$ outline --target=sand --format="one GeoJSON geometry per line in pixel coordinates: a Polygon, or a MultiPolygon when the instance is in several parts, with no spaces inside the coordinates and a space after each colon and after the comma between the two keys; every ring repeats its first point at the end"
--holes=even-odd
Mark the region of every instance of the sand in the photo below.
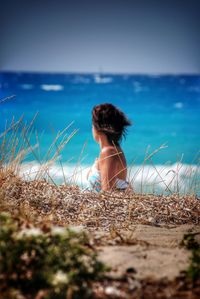
{"type": "Polygon", "coordinates": [[[190,262],[191,253],[180,245],[185,233],[200,232],[200,200],[195,196],[180,196],[176,193],[169,196],[158,196],[154,194],[128,194],[120,193],[104,194],[84,193],[74,186],[56,186],[45,181],[34,181],[26,182],[11,174],[0,177],[0,210],[10,211],[13,215],[17,213],[36,225],[46,222],[58,225],[76,225],[87,231],[90,236],[92,244],[97,250],[100,259],[112,268],[107,276],[109,280],[96,286],[97,298],[195,298],[197,292],[194,286],[189,285],[186,289],[180,291],[180,284],[183,288],[183,280],[180,276],[182,271],[186,270],[190,262]],[[132,289],[136,289],[141,291],[133,296],[132,289]],[[164,282],[163,289],[158,289],[164,282]],[[179,290],[183,297],[178,297],[179,290]],[[144,296],[140,295],[142,288],[144,296]],[[165,295],[174,293],[171,297],[165,295]],[[116,281],[121,281],[118,286],[116,281]],[[151,285],[147,284],[151,279],[151,285]],[[157,297],[158,293],[163,296],[157,297]]]}
{"type": "Polygon", "coordinates": [[[190,252],[184,248],[180,244],[185,233],[194,232],[200,232],[200,227],[191,225],[182,225],[171,228],[156,227],[143,225],[134,225],[131,236],[130,235],[131,231],[121,231],[121,234],[125,239],[128,234],[128,239],[130,244],[132,243],[135,245],[124,245],[102,246],[98,247],[100,259],[112,267],[112,272],[109,274],[114,277],[121,277],[129,271],[133,272],[135,277],[139,279],[149,278],[158,279],[166,278],[173,281],[180,273],[188,267],[189,263],[190,252]]]}

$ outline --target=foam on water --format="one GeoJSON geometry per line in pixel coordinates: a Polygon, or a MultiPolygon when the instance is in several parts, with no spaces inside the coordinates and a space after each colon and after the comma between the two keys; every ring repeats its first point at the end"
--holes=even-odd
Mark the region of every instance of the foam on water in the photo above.
{"type": "Polygon", "coordinates": [[[77,75],[72,82],[72,83],[77,84],[81,84],[79,83],[84,84],[89,84],[91,82],[90,78],[89,78],[85,76],[83,76],[77,75]]]}
{"type": "Polygon", "coordinates": [[[44,84],[40,85],[41,89],[45,91],[60,91],[64,89],[64,86],[56,84],[54,85],[47,84],[44,84]]]}
{"type": "MultiPolygon", "coordinates": [[[[136,192],[142,192],[162,194],[168,194],[179,191],[182,194],[189,194],[193,193],[200,195],[199,187],[200,181],[200,167],[196,165],[190,165],[178,163],[170,165],[143,165],[135,165],[128,168],[128,174],[127,178],[136,192]]],[[[87,186],[87,174],[91,166],[92,165],[72,165],[65,163],[62,166],[56,162],[51,164],[40,164],[35,161],[24,163],[21,164],[19,173],[22,178],[29,181],[30,180],[45,178],[50,182],[54,181],[57,184],[76,184],[83,188],[87,186]]]]}
{"type": "Polygon", "coordinates": [[[183,108],[183,103],[181,102],[176,102],[174,105],[175,108],[179,109],[183,108]]]}
{"type": "Polygon", "coordinates": [[[33,84],[21,84],[21,88],[25,90],[30,90],[34,88],[33,84]]]}
{"type": "Polygon", "coordinates": [[[95,74],[97,75],[94,75],[94,79],[95,83],[99,84],[103,84],[110,83],[113,81],[113,78],[109,77],[105,77],[98,75],[100,74],[95,74]]]}

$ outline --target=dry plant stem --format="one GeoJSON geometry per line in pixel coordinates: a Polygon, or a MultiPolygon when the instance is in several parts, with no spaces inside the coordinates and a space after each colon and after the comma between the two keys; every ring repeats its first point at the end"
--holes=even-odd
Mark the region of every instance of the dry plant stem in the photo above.
{"type": "MultiPolygon", "coordinates": [[[[199,172],[200,172],[199,168],[200,164],[200,158],[196,168],[195,174],[192,178],[191,180],[191,177],[189,181],[190,183],[189,193],[190,192],[192,191],[193,188],[191,187],[194,185],[194,181],[195,179],[195,183],[197,179],[197,188],[198,188],[198,182],[197,178],[199,177],[198,171],[199,172]]],[[[192,168],[191,170],[191,176],[192,174],[192,168]]],[[[193,191],[198,190],[196,189],[194,189],[193,191]]]]}
{"type": "MultiPolygon", "coordinates": [[[[14,156],[16,155],[16,149],[18,144],[18,140],[16,137],[18,131],[22,120],[23,116],[22,116],[19,121],[18,120],[15,124],[14,119],[13,117],[12,119],[11,126],[2,133],[0,137],[3,138],[1,145],[1,158],[0,162],[3,167],[3,164],[7,163],[7,167],[11,168],[13,165],[12,161],[14,156]],[[10,128],[13,129],[10,136],[7,135],[10,130],[10,128]]],[[[7,121],[6,123],[6,128],[7,126],[7,121]]]]}
{"type": "MultiPolygon", "coordinates": [[[[160,174],[164,171],[166,167],[162,167],[164,168],[160,170],[160,174]]],[[[149,181],[151,178],[154,174],[153,172],[148,179],[149,181]]],[[[154,184],[159,184],[163,181],[158,181],[160,182],[156,182],[153,184],[156,185],[154,184]]],[[[147,181],[146,186],[151,186],[151,183],[148,184],[148,181],[147,181]]],[[[156,181],[156,180],[158,176],[158,174],[157,174],[154,180],[155,181],[156,181]]],[[[147,180],[147,176],[146,179],[147,180]]]]}
{"type": "Polygon", "coordinates": [[[39,163],[41,165],[40,169],[36,175],[35,179],[39,179],[39,177],[43,176],[43,172],[44,174],[46,173],[49,178],[54,185],[56,185],[56,184],[50,175],[48,171],[49,171],[49,165],[51,165],[55,160],[59,154],[62,149],[63,149],[65,145],[74,135],[77,131],[78,130],[74,130],[64,141],[62,139],[62,143],[58,146],[56,143],[56,142],[60,136],[61,137],[63,133],[67,130],[72,123],[70,125],[66,127],[63,131],[58,133],[56,137],[52,143],[45,157],[49,157],[51,151],[54,145],[56,144],[56,152],[53,156],[47,163],[43,164],[42,163],[39,158],[35,152],[32,148],[29,141],[25,135],[25,139],[28,144],[32,150],[32,152],[36,159],[39,163]]]}
{"type": "MultiPolygon", "coordinates": [[[[36,139],[36,143],[39,144],[40,144],[39,137],[37,130],[35,132],[36,139]]],[[[40,145],[38,148],[38,155],[37,155],[39,159],[40,160],[41,160],[41,156],[40,145]]],[[[41,133],[44,134],[44,131],[41,133]]]]}
{"type": "Polygon", "coordinates": [[[83,225],[91,229],[101,228],[107,230],[112,226],[119,228],[126,228],[130,226],[134,223],[151,224],[152,218],[159,224],[180,224],[189,223],[200,224],[200,220],[199,216],[200,210],[200,203],[196,197],[188,196],[178,196],[174,194],[167,196],[144,195],[131,193],[126,195],[124,192],[104,192],[97,194],[91,192],[85,193],[79,191],[78,188],[67,186],[55,186],[44,181],[34,181],[30,182],[15,180],[10,180],[7,174],[5,174],[6,179],[5,183],[2,187],[6,196],[5,201],[10,207],[10,211],[14,207],[14,211],[20,202],[21,210],[28,202],[27,210],[29,214],[36,213],[36,220],[38,221],[44,217],[49,215],[54,223],[62,224],[67,223],[79,225],[83,225]]]}
{"type": "Polygon", "coordinates": [[[16,95],[13,95],[0,99],[0,104],[4,103],[4,102],[12,99],[16,97],[16,95]]]}
{"type": "Polygon", "coordinates": [[[147,155],[147,159],[146,157],[145,160],[149,160],[150,159],[160,150],[169,147],[164,145],[167,143],[165,143],[163,144],[157,149],[148,156],[147,155]]]}
{"type": "Polygon", "coordinates": [[[133,168],[135,164],[134,164],[138,157],[137,155],[136,158],[132,159],[132,161],[131,161],[127,176],[129,182],[130,182],[130,178],[132,169],[133,168]]]}
{"type": "MultiPolygon", "coordinates": [[[[43,160],[49,160],[50,154],[54,146],[57,141],[69,128],[73,123],[72,121],[68,126],[63,129],[64,130],[60,132],[59,130],[55,138],[49,147],[49,148],[46,154],[43,158],[43,160]]],[[[62,139],[61,143],[63,143],[65,139],[65,137],[67,134],[63,136],[64,140],[62,139]]]]}
{"type": "Polygon", "coordinates": [[[79,130],[75,130],[66,138],[68,139],[64,140],[61,144],[60,143],[58,149],[54,155],[53,154],[52,160],[55,160],[60,153],[64,147],[72,138],[78,131],[79,130]]]}
{"type": "Polygon", "coordinates": [[[123,163],[121,158],[120,155],[122,152],[120,152],[118,153],[116,145],[114,143],[113,141],[113,144],[115,148],[115,149],[117,152],[118,157],[123,168],[123,163]]]}
{"type": "MultiPolygon", "coordinates": [[[[31,145],[29,141],[26,136],[26,134],[24,137],[27,143],[31,149],[32,152],[34,156],[40,165],[42,169],[42,165],[43,166],[41,161],[39,159],[37,155],[34,150],[34,149],[31,145]]],[[[37,173],[35,177],[35,180],[37,180],[39,175],[40,175],[41,168],[37,173]]],[[[50,176],[49,177],[50,179],[55,186],[56,184],[50,176]]],[[[43,168],[46,169],[46,166],[43,168]]],[[[47,174],[48,176],[48,173],[47,174]]]]}
{"type": "Polygon", "coordinates": [[[150,147],[148,144],[145,154],[145,158],[142,164],[142,171],[141,186],[141,195],[143,192],[143,178],[144,168],[146,163],[146,159],[148,152],[148,151],[150,147]]]}
{"type": "MultiPolygon", "coordinates": [[[[189,194],[190,190],[192,190],[193,182],[194,178],[198,177],[198,169],[200,165],[200,160],[199,156],[200,152],[199,150],[195,155],[191,163],[185,172],[185,175],[189,174],[189,178],[188,179],[190,183],[190,187],[191,186],[188,191],[189,194]],[[192,179],[191,178],[192,173],[193,169],[193,162],[194,164],[197,159],[197,161],[196,174],[194,175],[192,179]]],[[[187,186],[186,185],[185,183],[184,188],[184,192],[182,193],[186,194],[186,190],[185,190],[187,186]]],[[[193,188],[195,193],[195,190],[198,190],[198,186],[193,188]]],[[[183,177],[182,180],[183,182],[183,177]]]]}
{"type": "MultiPolygon", "coordinates": [[[[0,165],[5,164],[4,161],[10,162],[4,165],[4,169],[7,168],[8,170],[12,168],[15,172],[15,173],[19,171],[19,166],[24,157],[28,152],[32,151],[36,159],[39,163],[41,167],[36,176],[35,179],[42,177],[42,173],[46,173],[52,182],[56,185],[54,181],[48,172],[51,165],[59,155],[60,152],[66,144],[73,136],[78,130],[73,131],[68,137],[62,135],[71,124],[61,132],[58,133],[54,141],[51,146],[55,145],[56,149],[56,153],[54,154],[52,159],[43,165],[39,162],[41,161],[41,155],[35,154],[35,147],[37,147],[39,143],[38,135],[36,135],[37,143],[34,148],[30,145],[30,141],[32,133],[33,128],[33,124],[37,115],[36,114],[28,127],[26,124],[23,128],[22,123],[23,115],[16,123],[13,118],[11,124],[9,128],[7,128],[7,124],[4,132],[0,136],[2,140],[1,145],[1,150],[0,165]],[[17,134],[22,126],[22,131],[18,138],[17,134]],[[59,145],[57,142],[60,137],[63,137],[59,145]],[[28,148],[26,150],[25,144],[28,144],[28,148]],[[11,133],[8,137],[8,134],[11,130],[11,133]],[[24,143],[19,143],[22,141],[24,143]]],[[[155,178],[160,177],[161,181],[154,183],[153,188],[155,188],[155,185],[161,182],[165,184],[167,190],[172,192],[169,187],[176,177],[176,190],[179,194],[181,190],[181,185],[180,183],[183,178],[179,178],[180,171],[182,167],[182,157],[177,166],[177,170],[169,184],[167,185],[161,176],[161,174],[164,168],[159,172],[153,164],[157,174],[155,178]]],[[[196,167],[194,171],[191,165],[187,170],[187,172],[190,171],[189,176],[189,188],[188,193],[194,192],[199,187],[199,183],[197,179],[198,173],[198,167],[196,167]],[[191,176],[195,170],[194,177],[191,176]]],[[[143,183],[144,175],[144,166],[147,160],[148,160],[152,163],[151,157],[155,154],[161,149],[166,146],[162,145],[160,147],[144,159],[142,173],[142,191],[144,191],[144,181],[143,183]]],[[[79,170],[79,167],[83,150],[82,150],[73,175],[71,179],[75,179],[78,172],[83,170],[79,170]]],[[[64,175],[64,171],[61,160],[60,160],[63,176],[66,184],[66,180],[64,175]]],[[[132,182],[141,169],[139,169],[133,177],[132,182]]],[[[46,157],[50,157],[51,148],[46,155],[46,157]]],[[[110,197],[115,192],[114,188],[112,188],[110,197]]],[[[119,153],[116,153],[120,159],[119,153]]],[[[146,179],[149,178],[147,174],[146,179]]],[[[124,192],[122,198],[124,198],[124,192]]]]}
{"type": "MultiPolygon", "coordinates": [[[[22,129],[22,131],[20,135],[23,141],[23,142],[20,147],[18,151],[19,153],[22,149],[23,151],[25,147],[25,135],[27,135],[27,139],[29,142],[30,144],[30,139],[32,134],[33,126],[35,120],[38,114],[38,111],[34,116],[29,126],[26,127],[26,124],[22,129]],[[29,132],[29,136],[28,137],[28,132],[29,132]],[[30,133],[29,131],[30,130],[30,133]]],[[[36,146],[37,148],[37,145],[36,146]]]]}
{"type": "MultiPolygon", "coordinates": [[[[145,164],[147,160],[150,160],[151,156],[152,158],[154,154],[155,155],[159,150],[168,147],[164,145],[166,144],[162,144],[159,148],[154,151],[148,156],[145,158],[142,165],[144,165],[144,162],[145,164]]],[[[130,180],[130,184],[133,186],[135,179],[141,170],[141,168],[139,168],[136,172],[132,179],[130,180]]]]}
{"type": "Polygon", "coordinates": [[[165,185],[167,190],[172,194],[173,193],[169,188],[168,186],[163,179],[157,169],[153,163],[154,162],[150,159],[152,158],[148,159],[150,160],[151,164],[157,173],[161,180],[164,184],[165,185]]]}
{"type": "Polygon", "coordinates": [[[167,190],[174,180],[174,179],[176,176],[176,172],[173,170],[169,170],[166,175],[171,172],[175,173],[174,174],[174,175],[169,183],[168,184],[166,189],[165,187],[165,192],[167,190]]]}
{"type": "MultiPolygon", "coordinates": [[[[11,125],[7,131],[6,129],[2,135],[1,133],[1,138],[3,135],[3,141],[1,144],[1,152],[5,154],[6,151],[8,152],[9,158],[7,165],[12,166],[12,171],[17,172],[20,163],[25,154],[24,143],[19,144],[19,141],[23,140],[24,135],[31,127],[33,123],[34,119],[33,119],[27,130],[26,126],[22,127],[22,132],[19,134],[19,130],[22,125],[22,123],[23,115],[15,124],[14,121],[14,116],[11,123],[11,125]],[[7,133],[11,130],[9,129],[12,129],[12,134],[8,137],[7,138],[7,133]],[[6,142],[7,143],[7,151],[6,149],[6,142]],[[17,149],[18,145],[19,147],[18,151],[17,149]],[[18,139],[18,134],[19,136],[19,138],[18,139]]],[[[4,156],[4,159],[1,158],[1,162],[3,165],[3,159],[6,163],[7,157],[4,156]]]]}
{"type": "MultiPolygon", "coordinates": [[[[63,177],[65,185],[67,185],[66,175],[65,177],[65,175],[63,166],[62,161],[60,158],[60,156],[57,158],[59,158],[59,162],[61,167],[63,177]]],[[[59,152],[59,144],[58,146],[56,141],[55,143],[56,151],[59,152]]],[[[73,123],[73,121],[69,126],[65,127],[68,129],[73,123]]],[[[64,128],[63,133],[65,130],[64,128]]],[[[62,140],[61,143],[63,140],[62,138],[62,140]]]]}
{"type": "Polygon", "coordinates": [[[177,176],[176,181],[176,190],[174,190],[175,194],[177,191],[178,195],[180,193],[179,184],[179,172],[182,167],[181,163],[180,165],[180,169],[179,166],[179,162],[180,164],[183,158],[183,154],[182,153],[181,160],[177,162],[177,165],[176,178],[177,176]]]}
{"type": "Polygon", "coordinates": [[[86,147],[87,142],[84,142],[83,146],[80,153],[79,157],[73,172],[72,178],[74,182],[76,182],[76,178],[78,170],[80,166],[83,154],[86,147]]]}
{"type": "MultiPolygon", "coordinates": [[[[16,126],[20,123],[21,123],[24,116],[24,113],[17,122],[16,121],[15,123],[13,118],[12,121],[11,125],[8,129],[4,129],[6,130],[0,135],[0,139],[1,138],[4,136],[16,126]]],[[[7,125],[7,120],[6,122],[6,127],[7,125]]]]}

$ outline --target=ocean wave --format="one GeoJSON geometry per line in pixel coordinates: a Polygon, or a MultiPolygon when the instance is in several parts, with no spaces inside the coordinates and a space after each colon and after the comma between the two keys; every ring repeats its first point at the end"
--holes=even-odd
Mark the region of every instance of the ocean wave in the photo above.
{"type": "MultiPolygon", "coordinates": [[[[193,192],[198,193],[199,188],[198,184],[200,176],[200,167],[197,165],[176,163],[172,165],[144,165],[146,166],[139,165],[129,166],[127,178],[130,183],[136,192],[161,194],[179,192],[182,194],[187,194],[193,192]]],[[[35,161],[20,164],[21,165],[19,175],[26,180],[31,180],[41,178],[45,178],[49,181],[58,184],[73,184],[78,185],[83,188],[87,185],[87,174],[91,166],[92,165],[71,165],[63,163],[62,168],[58,163],[50,164],[43,164],[41,165],[35,161]]]]}
{"type": "Polygon", "coordinates": [[[44,84],[40,85],[41,89],[47,91],[60,91],[64,89],[64,86],[57,84],[51,85],[53,84],[49,85],[51,84],[44,84]]]}
{"type": "Polygon", "coordinates": [[[190,193],[194,190],[197,194],[199,189],[197,185],[200,178],[200,166],[193,164],[187,164],[176,163],[167,166],[165,165],[158,165],[150,166],[152,165],[140,166],[134,166],[133,168],[129,168],[129,180],[132,184],[136,186],[137,191],[154,191],[157,193],[162,193],[163,191],[167,193],[179,192],[183,194],[190,193]]]}
{"type": "Polygon", "coordinates": [[[76,76],[72,82],[72,83],[77,84],[81,83],[85,84],[89,84],[91,82],[90,78],[86,77],[87,76],[83,76],[77,75],[79,76],[76,76]]]}
{"type": "Polygon", "coordinates": [[[87,182],[87,178],[86,178],[88,170],[89,170],[90,166],[84,165],[81,166],[65,164],[63,163],[62,168],[58,163],[48,164],[46,163],[40,164],[36,161],[32,161],[30,162],[22,163],[20,167],[20,169],[19,173],[22,178],[26,180],[32,180],[45,177],[51,181],[51,179],[57,183],[58,184],[68,183],[71,184],[76,184],[80,186],[85,186],[87,182]],[[48,169],[48,173],[47,175],[47,171],[48,169]]]}
{"type": "Polygon", "coordinates": [[[133,84],[135,94],[136,93],[140,93],[143,89],[140,83],[141,82],[134,81],[133,84]]]}
{"type": "Polygon", "coordinates": [[[173,107],[174,105],[174,108],[179,109],[183,108],[183,103],[181,102],[178,102],[174,103],[173,107]]]}
{"type": "Polygon", "coordinates": [[[32,84],[22,84],[20,85],[22,89],[26,90],[30,90],[34,88],[34,85],[32,84]]]}
{"type": "Polygon", "coordinates": [[[191,92],[193,92],[200,93],[200,86],[191,86],[187,89],[191,92]]]}
{"type": "Polygon", "coordinates": [[[114,80],[113,79],[112,77],[107,77],[97,74],[95,76],[94,74],[94,79],[95,83],[100,84],[105,84],[110,83],[114,80]]]}
{"type": "Polygon", "coordinates": [[[131,84],[133,84],[133,88],[135,93],[146,92],[150,91],[148,90],[150,89],[146,86],[143,86],[140,82],[136,81],[132,81],[134,82],[131,84]]]}

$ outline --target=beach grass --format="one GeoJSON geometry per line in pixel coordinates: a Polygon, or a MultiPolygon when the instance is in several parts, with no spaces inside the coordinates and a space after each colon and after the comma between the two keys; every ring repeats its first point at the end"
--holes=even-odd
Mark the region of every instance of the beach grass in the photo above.
{"type": "MultiPolygon", "coordinates": [[[[84,176],[86,169],[81,164],[84,153],[86,147],[86,143],[84,143],[79,157],[71,175],[67,174],[61,157],[61,153],[69,141],[73,142],[74,135],[78,133],[77,128],[70,133],[68,132],[73,123],[71,123],[61,131],[56,132],[52,128],[52,133],[54,137],[46,152],[41,157],[41,149],[38,131],[34,128],[34,123],[38,115],[38,111],[28,125],[24,120],[24,114],[17,121],[13,118],[9,125],[6,121],[5,129],[0,135],[0,162],[1,172],[12,172],[16,175],[19,176],[27,156],[31,154],[35,162],[38,166],[34,173],[31,169],[23,177],[24,179],[37,180],[44,179],[56,185],[57,183],[52,174],[51,168],[56,165],[59,170],[62,174],[62,179],[58,180],[66,185],[77,185],[78,179],[80,185],[80,177],[84,176]]],[[[199,195],[200,185],[200,151],[196,153],[191,164],[187,166],[183,163],[183,154],[175,164],[171,165],[167,162],[163,165],[155,165],[153,161],[154,156],[160,154],[158,153],[168,147],[166,143],[150,151],[150,146],[147,147],[142,165],[135,165],[136,158],[128,168],[128,180],[134,193],[143,194],[153,194],[168,195],[172,194],[185,195],[199,195]]],[[[4,103],[5,99],[0,102],[4,103]]],[[[7,100],[11,99],[8,96],[7,100]]]]}
{"type": "MultiPolygon", "coordinates": [[[[37,204],[41,205],[45,202],[49,202],[52,207],[57,205],[64,198],[82,198],[80,205],[87,216],[86,211],[91,211],[101,216],[100,208],[95,210],[94,203],[101,199],[99,206],[103,201],[107,200],[109,205],[119,205],[118,209],[125,219],[123,219],[124,223],[134,221],[146,223],[154,221],[158,222],[175,223],[197,222],[194,207],[198,198],[198,165],[195,166],[195,174],[192,168],[187,170],[189,172],[187,186],[181,184],[182,177],[179,174],[181,167],[181,160],[176,164],[177,171],[173,171],[172,179],[166,183],[162,176],[162,172],[165,168],[164,165],[159,174],[157,166],[153,164],[153,156],[157,154],[167,146],[164,144],[157,149],[149,153],[149,148],[147,149],[143,164],[130,176],[132,170],[130,166],[129,172],[131,188],[129,188],[124,192],[117,192],[114,189],[109,192],[102,192],[98,195],[93,192],[84,192],[76,183],[77,174],[82,171],[81,166],[81,158],[83,154],[84,146],[70,179],[66,177],[60,153],[77,132],[79,130],[74,130],[70,134],[66,131],[70,128],[71,124],[56,134],[46,153],[41,158],[40,151],[39,138],[37,133],[34,129],[34,122],[38,114],[37,112],[29,124],[24,124],[23,120],[23,116],[15,122],[14,117],[10,124],[6,124],[6,129],[0,134],[0,174],[1,196],[1,202],[6,191],[6,197],[12,198],[12,201],[5,198],[5,204],[17,202],[11,193],[20,193],[16,196],[25,198],[20,203],[21,205],[24,200],[33,206],[34,199],[43,196],[37,204]],[[30,172],[24,177],[21,175],[20,170],[26,157],[31,152],[39,166],[34,174],[30,172]],[[50,168],[57,161],[59,162],[61,171],[63,175],[63,183],[58,185],[51,174],[50,168]],[[163,185],[166,192],[156,193],[157,177],[163,185]],[[155,172],[149,175],[148,171],[144,173],[144,168],[152,165],[155,172]],[[139,189],[135,189],[137,176],[140,176],[139,189]],[[32,145],[33,135],[35,136],[36,143],[32,145]],[[47,190],[46,194],[42,190],[42,196],[40,188],[47,190]],[[150,189],[147,188],[151,179],[150,189]],[[152,163],[147,165],[148,160],[152,163]],[[185,210],[181,209],[184,205],[185,210]],[[127,202],[123,203],[122,199],[127,202]],[[90,205],[87,204],[91,201],[90,205]]],[[[111,208],[110,215],[120,223],[123,223],[113,213],[111,208]]],[[[90,216],[94,219],[94,214],[90,216]]],[[[79,211],[80,207],[76,207],[79,211]]]]}
{"type": "MultiPolygon", "coordinates": [[[[184,177],[181,171],[182,165],[182,157],[176,164],[176,169],[169,170],[164,164],[160,170],[153,162],[153,157],[166,147],[165,143],[158,148],[150,152],[148,146],[143,163],[137,169],[133,166],[129,168],[129,181],[133,187],[124,192],[120,192],[113,189],[109,192],[102,192],[98,194],[93,192],[84,192],[77,184],[77,176],[82,172],[81,163],[85,146],[84,144],[72,176],[67,177],[60,154],[69,141],[73,141],[73,136],[78,133],[78,129],[68,133],[71,124],[56,134],[46,153],[41,157],[39,135],[34,128],[34,123],[38,114],[36,113],[29,124],[24,123],[24,116],[17,120],[12,119],[10,124],[6,123],[5,129],[0,135],[0,212],[10,213],[13,218],[22,219],[26,225],[35,227],[55,225],[61,227],[72,225],[78,226],[88,230],[91,234],[101,230],[105,236],[109,235],[107,242],[116,237],[120,240],[122,246],[135,244],[131,234],[132,225],[148,225],[154,227],[163,227],[170,228],[176,226],[189,224],[199,228],[200,222],[200,201],[198,196],[199,188],[199,153],[195,156],[194,164],[186,168],[187,185],[183,184],[184,177]],[[37,171],[30,170],[24,177],[20,171],[24,161],[31,152],[38,165],[37,171]],[[59,164],[63,178],[63,184],[57,184],[50,169],[55,162],[59,164]],[[162,174],[166,169],[173,174],[167,182],[162,174]],[[160,182],[165,188],[159,191],[158,186],[160,182]],[[129,234],[125,236],[122,230],[126,230],[129,234]],[[155,171],[150,173],[150,167],[155,171]]],[[[101,298],[113,298],[105,295],[101,298]]],[[[69,294],[69,298],[76,298],[69,294]]],[[[41,296],[37,298],[46,298],[41,296]]]]}

